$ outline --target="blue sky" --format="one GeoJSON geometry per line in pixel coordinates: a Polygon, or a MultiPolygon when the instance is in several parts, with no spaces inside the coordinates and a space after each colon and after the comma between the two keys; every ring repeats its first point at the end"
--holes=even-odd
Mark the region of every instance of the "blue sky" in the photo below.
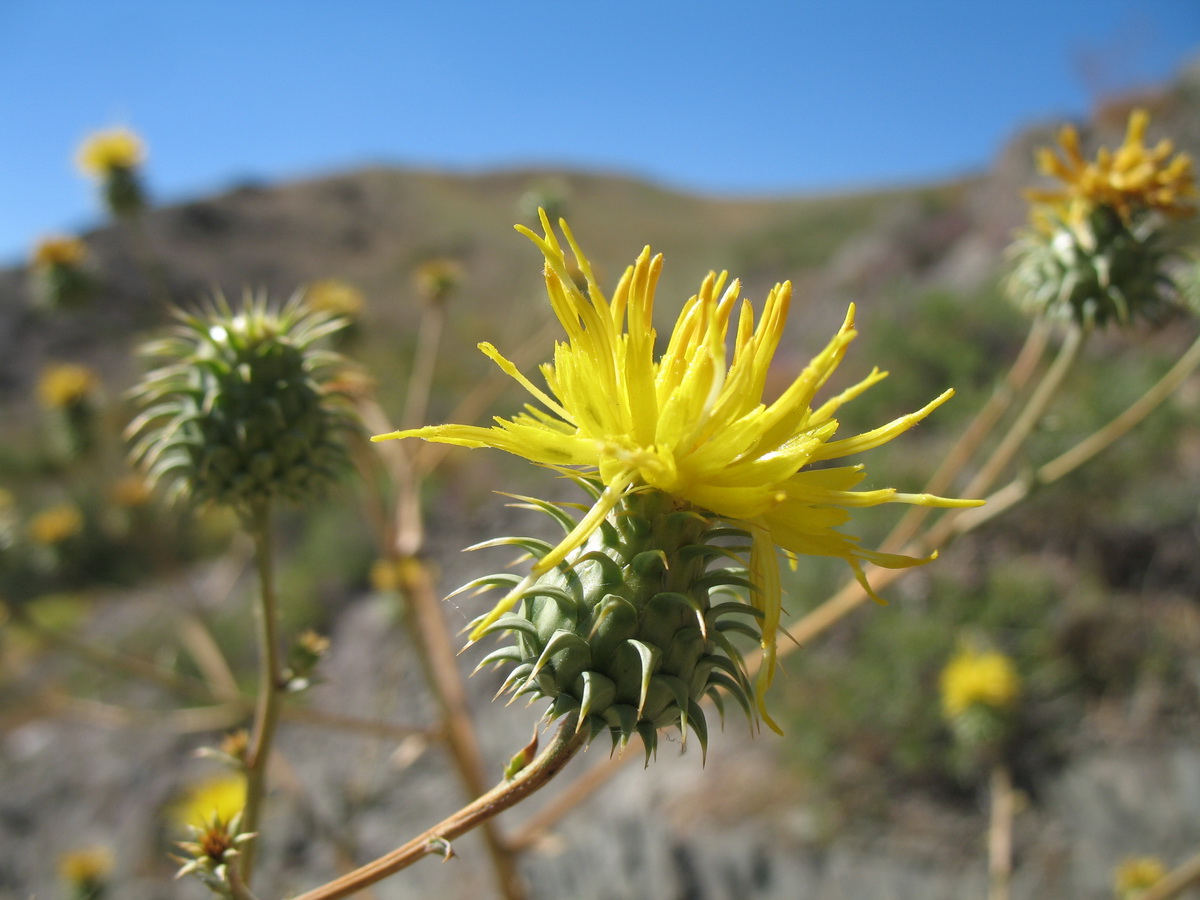
{"type": "Polygon", "coordinates": [[[157,199],[176,201],[212,192],[244,179],[275,181],[378,162],[473,171],[539,163],[617,171],[700,192],[769,194],[832,190],[934,179],[984,168],[1013,131],[1033,121],[1085,115],[1099,94],[1154,84],[1200,53],[1200,3],[1195,0],[1092,0],[898,3],[875,0],[693,2],[406,2],[402,0],[242,0],[0,0],[0,263],[18,260],[41,233],[90,227],[100,219],[90,186],[73,171],[73,147],[91,130],[122,124],[141,132],[149,143],[148,183],[157,199]]]}

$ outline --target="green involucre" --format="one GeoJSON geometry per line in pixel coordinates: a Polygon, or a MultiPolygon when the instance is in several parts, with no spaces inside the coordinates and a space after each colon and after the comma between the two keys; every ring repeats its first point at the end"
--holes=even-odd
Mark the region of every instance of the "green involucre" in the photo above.
{"type": "Polygon", "coordinates": [[[219,295],[197,315],[177,311],[179,323],[169,336],[143,346],[141,353],[162,365],[146,375],[132,395],[144,411],[129,425],[128,433],[138,439],[130,454],[153,481],[167,483],[170,496],[230,505],[242,510],[275,497],[300,502],[313,496],[338,475],[348,461],[342,438],[357,427],[344,396],[331,387],[331,375],[346,364],[340,356],[317,348],[317,342],[345,326],[346,320],[309,309],[298,295],[279,308],[272,307],[265,296],[246,296],[237,312],[219,295]]]}
{"type": "MultiPolygon", "coordinates": [[[[662,493],[650,489],[629,494],[584,545],[524,591],[515,610],[502,616],[484,632],[503,635],[512,642],[489,654],[478,667],[495,664],[508,670],[501,692],[551,699],[546,718],[553,719],[577,709],[590,740],[607,731],[616,747],[636,733],[642,737],[648,760],[657,748],[659,729],[676,727],[685,742],[690,729],[706,753],[708,730],[700,700],[709,696],[723,716],[723,697],[732,696],[754,722],[751,686],[743,657],[729,637],[739,633],[759,644],[761,613],[737,597],[750,587],[743,568],[710,568],[712,561],[746,554],[749,548],[748,535],[662,493]]],[[[531,538],[505,538],[479,546],[513,545],[540,559],[552,545],[531,538]]],[[[479,579],[461,589],[513,588],[521,577],[505,573],[479,579]]],[[[530,501],[570,530],[575,521],[563,509],[541,501],[530,501]]],[[[601,486],[581,479],[584,486],[597,495],[601,486]]]]}
{"type": "Polygon", "coordinates": [[[1175,255],[1156,216],[1144,216],[1127,226],[1112,209],[1099,207],[1080,225],[1057,223],[1050,233],[1030,229],[1011,247],[1015,265],[1007,286],[1018,304],[1036,313],[1075,321],[1082,326],[1102,326],[1114,321],[1125,325],[1140,317],[1154,321],[1180,306],[1178,288],[1167,267],[1175,255]]]}

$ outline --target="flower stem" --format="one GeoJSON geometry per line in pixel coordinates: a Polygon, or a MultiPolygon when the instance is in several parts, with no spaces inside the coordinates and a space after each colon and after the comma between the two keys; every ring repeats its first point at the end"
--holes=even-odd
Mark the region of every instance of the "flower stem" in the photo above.
{"type": "Polygon", "coordinates": [[[1006,766],[998,762],[992,769],[990,781],[990,800],[991,806],[988,836],[989,872],[989,885],[988,900],[1009,900],[1012,865],[1012,840],[1014,809],[1014,797],[1011,776],[1006,766]]]}
{"type": "Polygon", "coordinates": [[[964,490],[964,496],[975,497],[988,491],[1005,469],[1012,461],[1033,430],[1044,416],[1048,407],[1077,359],[1087,332],[1075,325],[1070,325],[1067,331],[1057,356],[1009,431],[964,490]]]}
{"type": "MultiPolygon", "coordinates": [[[[924,487],[924,493],[942,494],[970,461],[1028,381],[1044,353],[1048,329],[1045,320],[1039,317],[1034,320],[1016,360],[1006,375],[996,386],[991,395],[967,427],[924,487]]],[[[911,506],[880,546],[882,552],[895,552],[906,545],[933,511],[931,507],[911,506]]]]}
{"type": "Polygon", "coordinates": [[[576,730],[577,714],[572,713],[565,718],[545,750],[511,780],[502,782],[487,793],[402,846],[356,870],[302,895],[293,900],[338,900],[405,868],[427,855],[445,852],[448,843],[537,791],[552,779],[584,745],[587,731],[576,730]]]}
{"type": "Polygon", "coordinates": [[[1200,883],[1200,854],[1197,854],[1169,873],[1154,885],[1137,895],[1138,900],[1169,900],[1178,896],[1186,889],[1200,883]]]}
{"type": "MultiPolygon", "coordinates": [[[[471,799],[478,797],[487,790],[483,775],[483,762],[470,715],[465,688],[457,666],[449,632],[426,566],[414,557],[401,558],[398,568],[401,576],[399,588],[405,599],[404,609],[409,631],[428,684],[438,706],[447,745],[463,786],[471,799]]],[[[491,823],[484,822],[483,835],[501,893],[508,900],[517,900],[525,896],[513,855],[491,823]]]]}
{"type": "Polygon", "coordinates": [[[401,428],[414,428],[424,423],[445,319],[444,305],[438,303],[426,303],[419,326],[415,355],[406,398],[401,417],[401,428]]]}
{"type": "MultiPolygon", "coordinates": [[[[254,506],[246,521],[255,543],[255,555],[260,584],[260,601],[257,612],[260,672],[253,738],[245,758],[246,776],[246,799],[242,821],[243,832],[258,832],[262,804],[265,794],[268,763],[279,717],[284,688],[278,630],[278,613],[271,542],[270,504],[263,500],[254,506]]],[[[251,882],[257,849],[262,840],[258,837],[248,843],[243,851],[241,866],[242,877],[248,886],[251,882]]]]}
{"type": "Polygon", "coordinates": [[[1037,468],[1031,476],[1016,479],[987,498],[987,504],[959,518],[949,536],[960,534],[973,529],[1004,512],[1025,498],[1035,486],[1044,486],[1060,479],[1089,461],[1129,432],[1164,402],[1200,365],[1200,337],[1194,342],[1165,375],[1116,418],[1059,456],[1037,468]]]}

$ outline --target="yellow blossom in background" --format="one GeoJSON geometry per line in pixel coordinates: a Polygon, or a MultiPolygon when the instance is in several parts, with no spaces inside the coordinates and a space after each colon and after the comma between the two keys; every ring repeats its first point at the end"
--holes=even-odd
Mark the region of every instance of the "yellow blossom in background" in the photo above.
{"type": "Polygon", "coordinates": [[[361,314],[365,304],[364,296],[360,290],[347,282],[336,279],[325,279],[310,283],[305,294],[309,306],[316,310],[340,316],[355,318],[361,314]]]}
{"type": "Polygon", "coordinates": [[[90,134],[82,143],[77,152],[76,161],[79,168],[85,175],[98,178],[106,178],[116,170],[127,170],[135,168],[145,160],[145,149],[142,141],[136,134],[126,128],[115,128],[90,134]]]}
{"type": "Polygon", "coordinates": [[[54,235],[41,239],[35,247],[32,259],[33,266],[40,268],[47,268],[55,266],[76,266],[83,262],[87,253],[85,245],[77,238],[66,236],[54,235]]]}
{"type": "Polygon", "coordinates": [[[117,506],[124,508],[134,508],[146,504],[152,496],[151,488],[142,477],[135,475],[129,475],[120,479],[113,484],[109,491],[109,498],[117,506]]]}
{"type": "Polygon", "coordinates": [[[1078,132],[1069,124],[1060,131],[1057,152],[1052,148],[1040,148],[1037,158],[1039,172],[1062,180],[1063,186],[1056,190],[1029,190],[1026,196],[1036,204],[1043,204],[1047,209],[1034,208],[1034,225],[1044,221],[1047,211],[1067,222],[1079,223],[1098,207],[1110,207],[1128,224],[1134,215],[1144,211],[1156,210],[1170,216],[1190,215],[1195,209],[1194,200],[1198,196],[1191,157],[1184,153],[1175,154],[1172,142],[1164,139],[1150,149],[1143,143],[1150,116],[1143,110],[1137,109],[1131,113],[1124,143],[1114,152],[1102,146],[1093,162],[1086,160],[1081,151],[1078,132]]]}
{"type": "Polygon", "coordinates": [[[1114,889],[1117,900],[1134,900],[1139,893],[1153,886],[1163,879],[1168,872],[1160,858],[1148,857],[1127,858],[1118,866],[1114,873],[1114,889]]]}
{"type": "Polygon", "coordinates": [[[28,524],[28,534],[34,542],[44,546],[54,546],[76,535],[82,530],[84,521],[80,510],[72,504],[66,503],[47,508],[34,516],[28,524]]]}
{"type": "Polygon", "coordinates": [[[44,369],[36,386],[36,394],[42,406],[48,409],[62,409],[70,407],[78,403],[95,390],[98,384],[98,379],[94,372],[87,367],[75,364],[62,363],[49,365],[44,369]]]}
{"type": "Polygon", "coordinates": [[[388,559],[378,559],[372,564],[369,574],[369,582],[375,591],[383,593],[396,591],[401,584],[396,561],[388,559]]]}
{"type": "Polygon", "coordinates": [[[397,559],[378,559],[372,564],[369,575],[370,584],[375,591],[383,593],[398,591],[402,585],[409,584],[419,572],[423,565],[420,561],[407,557],[397,559]]]}
{"type": "Polygon", "coordinates": [[[762,699],[773,675],[782,604],[777,545],[790,556],[808,554],[845,559],[868,593],[863,562],[891,568],[914,566],[930,560],[869,550],[836,529],[850,520],[850,509],[895,502],[932,506],[974,506],[979,502],[901,493],[891,488],[855,491],[866,475],[862,465],[809,468],[882,445],[912,427],[953,394],[949,390],[919,411],[857,436],[835,441],[837,409],[886,376],[878,371],[813,409],[813,398],[834,372],[855,335],[853,305],[840,331],[783,393],[770,404],[762,399],[769,366],[782,337],[791,297],[790,282],[771,290],[756,326],[754,306],[740,298],[740,283],[710,272],[697,294],[684,304],[664,352],[655,360],[654,295],[663,260],[646,248],[621,279],[610,302],[565,223],[559,222],[586,281],[586,290],[576,285],[563,251],[543,211],[544,237],[517,225],[543,252],[548,298],[568,337],[540,369],[548,389],[536,386],[489,342],[479,348],[538,401],[511,419],[496,418],[494,427],[439,425],[375,436],[374,440],[411,437],[468,447],[499,448],[556,471],[572,471],[600,479],[605,488],[589,512],[471,632],[474,641],[515,604],[523,591],[582,545],[628,493],[652,489],[670,496],[680,508],[694,507],[715,514],[751,535],[749,601],[762,612],[762,646],[765,656],[756,690],[760,711],[769,725],[762,699]],[[727,360],[727,339],[731,323],[736,322],[732,363],[727,360]]]}
{"type": "Polygon", "coordinates": [[[445,301],[462,280],[463,272],[458,262],[449,258],[433,258],[420,265],[414,274],[414,280],[420,294],[429,302],[438,303],[445,301]]]}
{"type": "Polygon", "coordinates": [[[202,829],[215,820],[222,823],[228,823],[243,810],[246,800],[246,784],[244,776],[237,774],[224,774],[195,783],[171,809],[171,818],[177,825],[190,826],[202,829]]]}
{"type": "Polygon", "coordinates": [[[111,851],[104,847],[96,846],[79,849],[60,856],[58,870],[61,878],[69,885],[84,888],[97,886],[107,880],[114,865],[111,851]]]}
{"type": "Polygon", "coordinates": [[[1011,660],[1003,654],[993,651],[981,651],[971,647],[964,647],[943,669],[940,679],[943,711],[947,719],[954,719],[978,703],[999,712],[1011,709],[1019,695],[1020,687],[1018,676],[1011,660]]]}

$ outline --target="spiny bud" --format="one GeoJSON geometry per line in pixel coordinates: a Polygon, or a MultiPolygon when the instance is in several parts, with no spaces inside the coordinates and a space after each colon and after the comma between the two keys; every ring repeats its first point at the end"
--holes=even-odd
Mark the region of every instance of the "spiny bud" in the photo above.
{"type": "Polygon", "coordinates": [[[307,630],[298,636],[289,653],[286,677],[288,688],[293,691],[299,691],[306,688],[312,683],[314,671],[319,662],[328,652],[330,645],[329,639],[312,630],[307,630]]]}
{"type": "Polygon", "coordinates": [[[229,505],[242,512],[276,497],[299,502],[311,498],[339,474],[348,461],[342,438],[357,427],[348,405],[332,382],[338,368],[346,364],[341,356],[317,348],[317,342],[341,328],[346,320],[310,310],[298,296],[277,310],[262,296],[246,297],[237,312],[219,295],[199,314],[176,313],[180,323],[170,336],[144,346],[142,353],[163,363],[134,390],[134,398],[145,410],[130,425],[129,434],[138,438],[131,455],[153,481],[168,480],[171,498],[182,496],[229,505]]]}
{"type": "MultiPolygon", "coordinates": [[[[742,655],[729,638],[741,633],[760,643],[759,611],[739,600],[714,602],[715,595],[747,588],[744,570],[708,567],[713,560],[738,552],[729,539],[748,547],[748,536],[692,509],[681,508],[666,494],[648,491],[628,494],[588,542],[522,592],[520,605],[483,630],[485,634],[506,634],[513,642],[489,654],[479,665],[500,664],[509,670],[500,692],[550,698],[549,719],[574,711],[590,739],[607,732],[616,747],[637,734],[642,738],[648,762],[657,747],[659,729],[676,727],[685,742],[690,729],[706,753],[708,730],[700,702],[707,696],[723,712],[723,698],[731,695],[753,720],[750,684],[742,655]]],[[[540,559],[552,546],[529,538],[509,538],[487,544],[512,544],[540,559]]],[[[464,588],[513,587],[519,576],[503,574],[477,580],[464,588]]],[[[567,531],[576,523],[563,509],[538,501],[532,503],[556,518],[567,531]]]]}
{"type": "Polygon", "coordinates": [[[1006,286],[1016,302],[1028,311],[1089,326],[1103,326],[1114,321],[1124,326],[1140,318],[1157,322],[1169,312],[1181,308],[1180,291],[1168,267],[1175,255],[1167,239],[1170,233],[1155,220],[1143,219],[1127,224],[1110,208],[1102,207],[1092,210],[1080,223],[1067,223],[1046,212],[1039,220],[1040,226],[1021,233],[1010,251],[1015,265],[1006,286]]]}

